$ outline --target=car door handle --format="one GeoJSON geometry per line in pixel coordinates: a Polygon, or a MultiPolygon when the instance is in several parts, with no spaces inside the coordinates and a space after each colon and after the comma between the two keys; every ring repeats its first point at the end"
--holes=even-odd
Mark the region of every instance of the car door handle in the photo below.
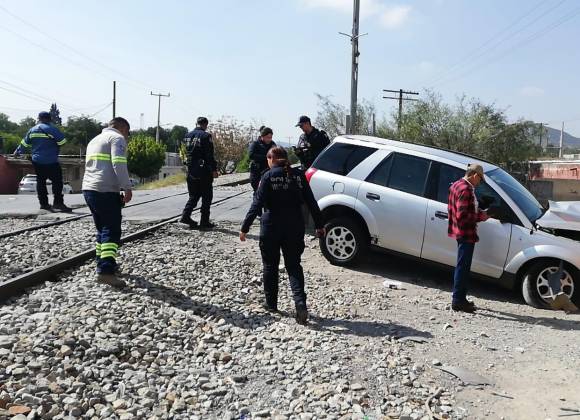
{"type": "Polygon", "coordinates": [[[442,219],[448,219],[448,213],[440,211],[436,211],[435,213],[435,217],[442,219]]]}
{"type": "Polygon", "coordinates": [[[367,193],[366,196],[366,198],[374,201],[379,201],[380,199],[380,195],[372,193],[367,193]]]}

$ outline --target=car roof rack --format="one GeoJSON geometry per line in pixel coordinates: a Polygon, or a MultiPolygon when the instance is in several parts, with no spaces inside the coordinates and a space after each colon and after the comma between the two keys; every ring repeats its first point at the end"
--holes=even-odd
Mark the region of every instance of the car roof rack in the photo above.
{"type": "Polygon", "coordinates": [[[396,140],[362,135],[339,135],[339,137],[371,143],[376,143],[385,145],[389,145],[392,143],[400,143],[404,145],[409,145],[430,148],[447,152],[467,157],[499,167],[499,165],[495,163],[473,155],[467,153],[455,151],[437,146],[427,145],[400,140],[396,140]]]}

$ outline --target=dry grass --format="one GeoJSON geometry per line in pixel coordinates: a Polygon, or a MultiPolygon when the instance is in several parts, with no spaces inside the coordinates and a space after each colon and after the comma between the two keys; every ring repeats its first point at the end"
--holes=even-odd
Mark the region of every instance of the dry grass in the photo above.
{"type": "Polygon", "coordinates": [[[148,190],[161,188],[176,185],[182,184],[186,182],[186,177],[185,173],[180,173],[175,175],[169,176],[161,180],[151,182],[139,185],[134,189],[139,190],[148,190]]]}

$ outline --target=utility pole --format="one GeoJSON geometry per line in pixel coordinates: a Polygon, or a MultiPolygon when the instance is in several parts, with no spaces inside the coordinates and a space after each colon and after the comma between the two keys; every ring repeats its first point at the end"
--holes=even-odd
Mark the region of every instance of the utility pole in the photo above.
{"type": "Polygon", "coordinates": [[[160,111],[161,97],[170,97],[170,93],[166,94],[167,95],[163,94],[157,93],[159,94],[154,94],[153,92],[149,93],[153,96],[157,96],[158,98],[158,117],[156,135],[156,142],[160,142],[160,111]]]}
{"type": "Polygon", "coordinates": [[[114,119],[116,116],[116,81],[113,81],[113,101],[112,105],[113,117],[114,119]]]}
{"type": "Polygon", "coordinates": [[[546,147],[543,146],[542,141],[543,143],[543,139],[544,127],[550,124],[546,123],[542,123],[544,122],[540,123],[539,141],[539,145],[542,150],[546,151],[549,146],[549,135],[546,136],[546,147]]]}
{"type": "Polygon", "coordinates": [[[562,126],[560,134],[559,149],[559,158],[562,158],[563,156],[563,145],[564,127],[564,120],[562,123],[562,126]]]}
{"type": "Polygon", "coordinates": [[[341,32],[338,33],[345,36],[350,39],[352,46],[352,57],[351,80],[350,116],[350,121],[347,117],[347,134],[355,134],[356,130],[357,97],[358,81],[358,58],[360,54],[358,47],[358,39],[366,34],[359,35],[360,0],[353,0],[353,19],[352,34],[348,34],[341,32]]]}
{"type": "Polygon", "coordinates": [[[376,117],[374,112],[372,115],[372,135],[375,136],[376,136],[376,117]]]}
{"type": "Polygon", "coordinates": [[[402,120],[403,102],[404,100],[409,101],[418,101],[418,99],[413,98],[403,97],[403,95],[419,95],[419,92],[405,91],[403,89],[395,90],[389,90],[383,89],[383,92],[398,93],[398,97],[387,97],[383,96],[383,99],[391,99],[398,100],[399,104],[398,105],[399,108],[398,113],[398,133],[399,141],[401,138],[401,126],[402,120]]]}
{"type": "Polygon", "coordinates": [[[144,126],[144,113],[140,113],[140,130],[143,130],[144,126]]]}

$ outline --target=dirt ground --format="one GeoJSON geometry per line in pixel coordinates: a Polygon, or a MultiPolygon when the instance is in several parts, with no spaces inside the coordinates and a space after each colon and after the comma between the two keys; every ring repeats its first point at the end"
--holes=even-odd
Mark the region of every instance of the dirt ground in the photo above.
{"type": "Polygon", "coordinates": [[[304,255],[304,267],[311,271],[321,270],[339,284],[368,289],[369,293],[382,288],[384,279],[402,281],[403,290],[390,290],[388,310],[377,313],[369,313],[363,308],[353,308],[359,316],[406,326],[422,332],[431,339],[426,343],[415,345],[414,357],[430,366],[440,360],[441,364],[466,368],[487,378],[494,385],[486,386],[462,386],[459,380],[433,366],[433,375],[447,381],[451,389],[455,388],[457,410],[468,409],[469,418],[540,419],[555,418],[562,413],[560,407],[580,409],[580,347],[578,343],[580,326],[580,315],[568,315],[562,312],[535,309],[526,305],[518,294],[489,284],[473,281],[470,293],[480,310],[475,314],[456,313],[450,310],[451,272],[434,268],[402,258],[373,252],[356,268],[348,269],[329,265],[320,252],[313,240],[304,255]]]}

